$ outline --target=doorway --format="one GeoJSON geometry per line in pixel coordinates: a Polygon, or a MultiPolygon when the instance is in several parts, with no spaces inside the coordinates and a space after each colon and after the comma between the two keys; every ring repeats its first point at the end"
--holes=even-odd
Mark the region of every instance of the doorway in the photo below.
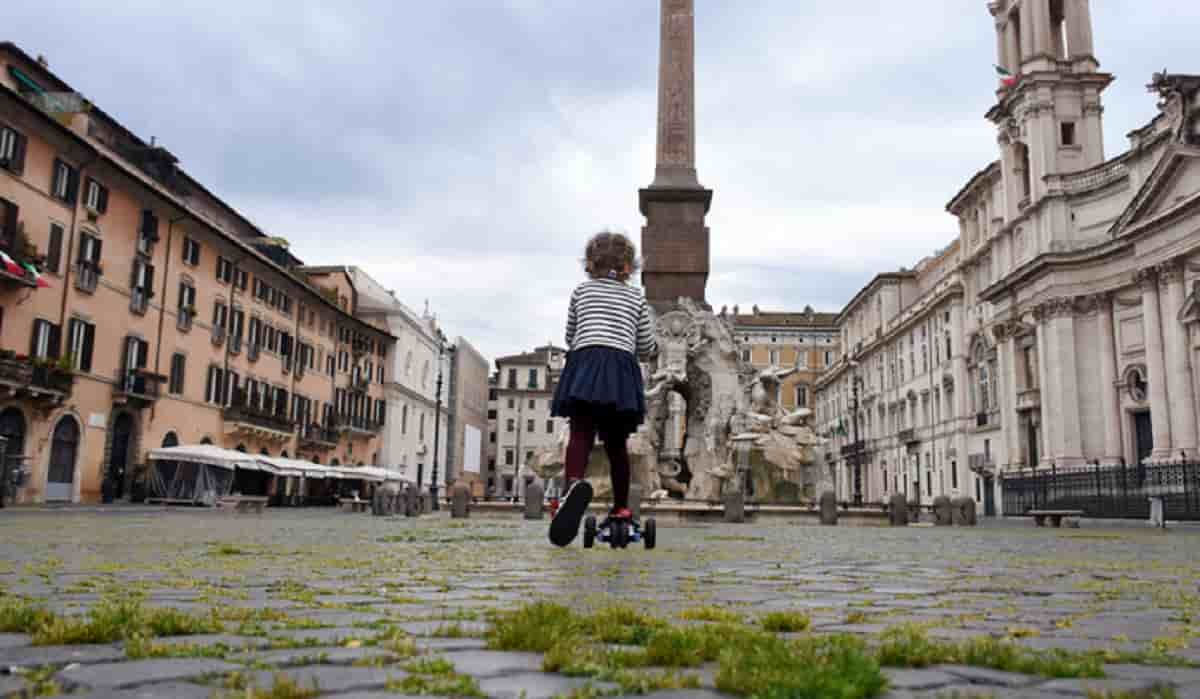
{"type": "MultiPolygon", "coordinates": [[[[9,408],[0,413],[0,479],[11,478],[11,474],[24,467],[25,439],[26,426],[23,414],[17,408],[9,408]]],[[[9,486],[10,481],[0,481],[0,498],[14,498],[15,494],[9,486]]],[[[5,503],[0,502],[0,507],[5,503]]]]}
{"type": "Polygon", "coordinates": [[[984,516],[988,517],[992,517],[996,516],[995,498],[995,481],[994,477],[989,475],[984,477],[982,482],[983,494],[983,504],[984,516]]]}
{"type": "Polygon", "coordinates": [[[113,430],[108,472],[106,476],[108,491],[105,500],[109,502],[122,499],[125,495],[126,489],[126,476],[128,465],[128,459],[134,427],[134,419],[130,413],[123,412],[116,419],[113,426],[113,430]]]}
{"type": "Polygon", "coordinates": [[[1153,434],[1151,414],[1149,411],[1134,413],[1134,425],[1136,453],[1135,457],[1137,465],[1142,465],[1151,454],[1153,450],[1153,434]]]}
{"type": "Polygon", "coordinates": [[[78,423],[71,417],[65,417],[60,420],[53,433],[48,473],[47,477],[46,498],[47,502],[68,502],[73,499],[75,470],[79,446],[80,430],[78,423]]]}

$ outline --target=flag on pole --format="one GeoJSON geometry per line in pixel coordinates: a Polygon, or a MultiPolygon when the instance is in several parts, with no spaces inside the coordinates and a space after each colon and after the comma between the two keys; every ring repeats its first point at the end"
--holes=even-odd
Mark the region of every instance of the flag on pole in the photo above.
{"type": "Polygon", "coordinates": [[[16,275],[24,276],[24,271],[12,258],[2,251],[0,251],[0,259],[9,273],[16,275]]]}
{"type": "Polygon", "coordinates": [[[32,264],[28,263],[25,263],[25,267],[33,277],[36,283],[38,288],[48,288],[51,286],[32,264]]]}
{"type": "Polygon", "coordinates": [[[1001,81],[1002,86],[1008,88],[1013,87],[1019,80],[1019,76],[1014,75],[1006,69],[998,65],[994,65],[995,69],[1001,81]]]}

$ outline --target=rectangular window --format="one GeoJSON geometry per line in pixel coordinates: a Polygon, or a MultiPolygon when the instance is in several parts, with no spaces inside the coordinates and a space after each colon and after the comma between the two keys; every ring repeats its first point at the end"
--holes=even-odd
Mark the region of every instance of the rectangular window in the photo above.
{"type": "Polygon", "coordinates": [[[535,419],[527,419],[527,432],[532,433],[535,431],[535,419]]]}
{"type": "Polygon", "coordinates": [[[102,241],[87,232],[81,234],[78,252],[78,262],[91,264],[93,268],[98,267],[101,260],[102,241]]]}
{"type": "Polygon", "coordinates": [[[769,352],[769,361],[772,366],[779,366],[780,360],[780,351],[777,349],[770,349],[769,352]]]}
{"type": "Polygon", "coordinates": [[[554,425],[553,420],[546,420],[546,433],[551,435],[554,431],[554,425]]]}
{"type": "Polygon", "coordinates": [[[514,465],[514,449],[506,449],[505,456],[505,465],[514,465]]]}
{"type": "Polygon", "coordinates": [[[511,389],[517,388],[517,369],[511,367],[508,371],[508,378],[507,387],[511,389]]]}
{"type": "Polygon", "coordinates": [[[108,199],[108,189],[92,178],[87,178],[85,189],[85,194],[84,201],[86,208],[95,213],[102,214],[106,212],[108,199]]]}
{"type": "Polygon", "coordinates": [[[532,410],[536,409],[536,400],[531,398],[528,402],[528,408],[532,410]]]}
{"type": "Polygon", "coordinates": [[[95,328],[94,324],[75,318],[70,321],[69,328],[69,351],[74,369],[84,372],[90,372],[92,367],[92,361],[95,333],[95,328]]]}
{"type": "Polygon", "coordinates": [[[515,422],[512,418],[506,420],[506,431],[510,433],[515,432],[515,422]]]}
{"type": "Polygon", "coordinates": [[[537,369],[529,369],[528,376],[528,388],[532,389],[536,389],[538,386],[538,374],[537,369]]]}
{"type": "Polygon", "coordinates": [[[217,280],[223,283],[231,283],[233,280],[233,266],[231,262],[222,256],[217,257],[216,276],[217,280]]]}
{"type": "Polygon", "coordinates": [[[54,163],[51,186],[51,195],[55,198],[70,204],[74,204],[78,194],[78,172],[62,160],[56,159],[54,163]]]}
{"type": "Polygon", "coordinates": [[[220,405],[224,403],[223,396],[223,391],[225,384],[225,378],[224,371],[219,367],[214,365],[209,367],[206,384],[205,401],[211,404],[220,405]]]}
{"type": "Polygon", "coordinates": [[[31,339],[30,357],[41,359],[55,359],[59,358],[61,332],[59,326],[42,319],[38,319],[34,321],[31,339]]]}
{"type": "Polygon", "coordinates": [[[248,273],[245,269],[235,268],[234,272],[236,281],[235,286],[242,291],[246,291],[248,287],[248,273]]]}
{"type": "Polygon", "coordinates": [[[222,302],[219,301],[215,303],[212,323],[214,327],[219,327],[224,328],[227,326],[228,316],[228,307],[222,302]]]}
{"type": "Polygon", "coordinates": [[[1062,141],[1061,145],[1066,146],[1076,146],[1076,126],[1074,122],[1063,122],[1060,124],[1061,128],[1061,137],[1062,141]]]}
{"type": "Polygon", "coordinates": [[[23,175],[26,147],[26,137],[14,130],[6,126],[0,128],[0,167],[9,171],[16,175],[23,175]]]}
{"type": "Polygon", "coordinates": [[[170,394],[181,395],[184,389],[185,370],[186,356],[180,353],[172,355],[168,389],[170,394]]]}
{"type": "Polygon", "coordinates": [[[64,228],[58,224],[53,223],[50,225],[49,240],[46,253],[46,270],[56,274],[60,273],[62,247],[63,242],[64,228]]]}
{"type": "Polygon", "coordinates": [[[190,237],[185,237],[183,247],[183,261],[191,266],[195,266],[199,265],[200,259],[200,246],[198,242],[190,237]]]}

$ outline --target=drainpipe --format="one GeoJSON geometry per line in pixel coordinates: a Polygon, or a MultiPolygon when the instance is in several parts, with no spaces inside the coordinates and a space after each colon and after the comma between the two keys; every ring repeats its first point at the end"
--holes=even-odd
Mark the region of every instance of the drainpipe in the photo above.
{"type": "MultiPolygon", "coordinates": [[[[63,276],[63,290],[61,295],[59,325],[61,329],[65,324],[71,273],[74,262],[72,256],[76,234],[78,215],[81,199],[80,192],[76,191],[76,199],[73,203],[66,251],[67,255],[65,262],[66,264],[63,276]]],[[[84,174],[88,167],[98,162],[99,158],[94,158],[80,165],[78,176],[81,185],[84,179],[84,174]]]]}
{"type": "MultiPolygon", "coordinates": [[[[156,342],[155,375],[161,375],[161,355],[166,303],[169,279],[169,270],[172,257],[173,227],[178,223],[189,218],[188,213],[168,221],[168,233],[167,237],[164,267],[162,274],[162,290],[160,298],[160,310],[156,342]]],[[[156,413],[158,401],[155,401],[152,405],[150,413],[150,422],[153,423],[156,413]]]]}

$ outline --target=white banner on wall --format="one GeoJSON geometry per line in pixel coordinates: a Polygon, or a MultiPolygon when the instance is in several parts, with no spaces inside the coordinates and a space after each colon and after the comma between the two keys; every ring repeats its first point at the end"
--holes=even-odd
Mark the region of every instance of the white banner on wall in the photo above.
{"type": "Polygon", "coordinates": [[[474,473],[476,474],[480,473],[481,435],[481,431],[477,428],[470,425],[465,425],[465,443],[463,459],[464,467],[464,472],[474,473]]]}

